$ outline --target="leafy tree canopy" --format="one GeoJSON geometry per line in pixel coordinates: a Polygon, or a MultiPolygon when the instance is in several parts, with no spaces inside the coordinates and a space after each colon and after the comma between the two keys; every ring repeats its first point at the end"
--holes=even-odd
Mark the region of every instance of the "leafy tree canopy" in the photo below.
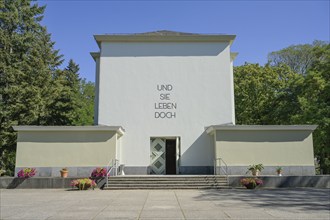
{"type": "Polygon", "coordinates": [[[291,69],[297,73],[301,74],[305,76],[314,63],[322,61],[325,57],[317,55],[315,52],[315,48],[325,48],[327,45],[327,43],[323,41],[314,41],[313,44],[307,44],[293,45],[278,51],[273,52],[269,53],[268,58],[268,63],[273,66],[276,66],[284,64],[288,65],[291,69]]]}
{"type": "Polygon", "coordinates": [[[234,68],[234,74],[236,117],[238,124],[316,124],[318,127],[313,134],[314,144],[314,153],[319,162],[320,170],[324,173],[330,173],[330,45],[320,41],[316,41],[312,44],[292,46],[271,53],[272,62],[264,66],[260,66],[257,64],[247,64],[234,68]]]}

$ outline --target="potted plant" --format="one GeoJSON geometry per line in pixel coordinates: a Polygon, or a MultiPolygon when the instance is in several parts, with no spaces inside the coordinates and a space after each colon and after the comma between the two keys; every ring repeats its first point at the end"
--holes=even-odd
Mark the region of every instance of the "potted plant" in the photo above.
{"type": "Polygon", "coordinates": [[[80,190],[86,190],[92,188],[94,191],[94,189],[96,186],[96,185],[95,181],[87,178],[83,178],[85,179],[78,179],[71,181],[71,184],[69,184],[73,187],[77,187],[79,191],[80,190]]]}
{"type": "Polygon", "coordinates": [[[278,176],[282,176],[283,169],[281,168],[283,167],[277,167],[276,170],[278,176]]]}
{"type": "Polygon", "coordinates": [[[68,172],[69,172],[67,168],[62,168],[60,171],[61,177],[63,178],[67,178],[68,176],[68,172]]]}
{"type": "Polygon", "coordinates": [[[244,178],[240,180],[241,185],[246,187],[248,189],[254,189],[258,186],[263,184],[263,181],[261,179],[255,178],[244,178]]]}
{"type": "Polygon", "coordinates": [[[259,176],[259,173],[264,169],[263,164],[258,164],[256,165],[252,164],[254,165],[250,165],[248,169],[247,173],[250,172],[251,172],[253,176],[259,176]]]}
{"type": "Polygon", "coordinates": [[[17,174],[18,177],[21,178],[27,178],[35,176],[36,172],[36,168],[24,168],[20,170],[17,174]]]}

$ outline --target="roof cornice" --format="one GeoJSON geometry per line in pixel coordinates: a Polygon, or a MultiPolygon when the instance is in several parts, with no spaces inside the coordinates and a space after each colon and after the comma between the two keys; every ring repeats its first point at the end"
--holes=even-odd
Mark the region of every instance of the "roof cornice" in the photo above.
{"type": "Polygon", "coordinates": [[[93,58],[95,62],[96,60],[96,59],[100,58],[100,52],[90,52],[90,54],[93,58]]]}
{"type": "Polygon", "coordinates": [[[231,60],[234,61],[238,55],[238,52],[231,52],[230,55],[231,60]]]}
{"type": "Polygon", "coordinates": [[[219,35],[213,34],[215,35],[207,34],[202,34],[180,35],[145,35],[127,34],[121,35],[111,34],[108,34],[104,35],[94,35],[94,37],[100,48],[101,43],[104,42],[227,42],[231,45],[234,40],[236,36],[237,35],[222,35],[224,34],[219,35]]]}

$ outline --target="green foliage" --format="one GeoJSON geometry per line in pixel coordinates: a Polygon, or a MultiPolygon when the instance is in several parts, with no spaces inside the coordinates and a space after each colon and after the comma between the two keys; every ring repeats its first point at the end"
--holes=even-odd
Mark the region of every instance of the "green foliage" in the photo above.
{"type": "Polygon", "coordinates": [[[95,91],[95,87],[94,83],[90,82],[86,82],[86,80],[84,79],[80,81],[80,88],[78,96],[79,104],[79,108],[75,110],[78,116],[79,116],[74,122],[75,125],[93,125],[94,121],[94,107],[95,91]]]}
{"type": "Polygon", "coordinates": [[[315,47],[325,47],[328,43],[321,41],[314,41],[313,44],[307,44],[293,45],[278,51],[273,52],[269,53],[268,58],[268,63],[273,66],[278,66],[284,64],[288,65],[294,72],[304,75],[306,75],[308,70],[312,67],[314,63],[319,61],[323,57],[318,57],[314,52],[315,47]]]}
{"type": "Polygon", "coordinates": [[[13,175],[15,162],[16,140],[16,134],[13,130],[12,126],[17,125],[69,125],[92,124],[93,118],[93,94],[94,88],[92,83],[87,83],[79,78],[79,67],[71,59],[65,71],[59,68],[63,61],[61,56],[58,51],[54,49],[54,42],[51,41],[51,36],[40,23],[43,17],[45,7],[40,7],[36,4],[31,4],[30,0],[6,0],[0,2],[0,114],[0,134],[1,138],[0,143],[0,169],[6,170],[6,175],[13,175]]]}
{"type": "Polygon", "coordinates": [[[235,103],[236,119],[236,124],[258,124],[262,125],[273,124],[290,124],[290,113],[299,111],[298,101],[296,93],[300,89],[299,85],[304,81],[302,76],[292,71],[286,66],[273,67],[268,65],[264,67],[257,64],[245,64],[245,65],[234,68],[235,103]]]}
{"type": "Polygon", "coordinates": [[[0,72],[1,76],[0,79],[1,97],[0,101],[1,121],[0,133],[1,137],[0,155],[1,167],[7,171],[7,174],[12,174],[14,164],[15,156],[16,134],[13,132],[12,125],[40,125],[45,124],[45,117],[47,114],[47,104],[51,99],[51,95],[49,89],[52,85],[52,73],[62,62],[61,57],[53,47],[54,43],[50,41],[50,36],[46,31],[39,23],[45,8],[34,5],[30,6],[30,1],[26,0],[16,1],[11,0],[1,1],[0,20],[0,72]]]}
{"type": "Polygon", "coordinates": [[[301,54],[293,59],[291,59],[292,63],[288,63],[286,59],[282,59],[276,60],[276,65],[259,66],[258,64],[247,64],[234,68],[235,101],[236,119],[237,124],[259,124],[263,125],[272,124],[316,124],[318,127],[313,134],[314,144],[314,153],[319,162],[321,170],[325,173],[330,174],[330,45],[323,42],[314,42],[313,45],[304,45],[292,46],[271,54],[283,55],[284,51],[293,56],[297,54],[301,54]],[[297,58],[306,57],[312,57],[308,65],[301,66],[301,60],[296,64],[297,58]],[[300,53],[309,53],[308,56],[300,53]]]}
{"type": "Polygon", "coordinates": [[[313,135],[314,143],[314,152],[320,164],[320,169],[324,172],[322,173],[330,174],[330,43],[325,47],[314,47],[313,53],[321,59],[314,63],[308,71],[303,84],[302,91],[299,95],[298,98],[301,110],[301,113],[293,116],[293,123],[310,124],[317,124],[318,126],[313,135]]]}
{"type": "Polygon", "coordinates": [[[78,73],[80,67],[74,63],[71,59],[67,67],[64,71],[56,71],[53,78],[52,99],[48,106],[49,112],[47,119],[47,125],[74,125],[74,121],[79,117],[76,111],[80,106],[79,105],[78,95],[79,91],[79,85],[80,81],[78,73]]]}
{"type": "Polygon", "coordinates": [[[264,168],[263,164],[252,164],[254,165],[250,165],[248,168],[248,171],[245,173],[247,173],[251,172],[253,176],[254,175],[257,175],[257,172],[261,172],[264,168]]]}

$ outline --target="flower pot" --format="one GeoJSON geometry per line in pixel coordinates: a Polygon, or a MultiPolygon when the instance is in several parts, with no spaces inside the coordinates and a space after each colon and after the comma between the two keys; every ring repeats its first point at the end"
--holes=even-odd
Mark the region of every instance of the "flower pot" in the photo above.
{"type": "Polygon", "coordinates": [[[282,176],[282,171],[277,171],[277,175],[280,176],[282,176]]]}
{"type": "Polygon", "coordinates": [[[259,176],[260,171],[258,170],[253,170],[252,173],[253,176],[259,176]]]}
{"type": "Polygon", "coordinates": [[[68,176],[68,171],[60,170],[61,176],[63,178],[67,178],[68,176]]]}

